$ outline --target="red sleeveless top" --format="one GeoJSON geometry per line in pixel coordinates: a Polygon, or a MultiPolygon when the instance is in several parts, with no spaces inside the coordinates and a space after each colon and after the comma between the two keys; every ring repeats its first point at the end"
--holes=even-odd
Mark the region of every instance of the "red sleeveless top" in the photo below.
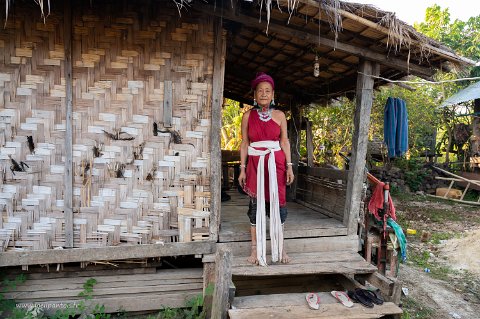
{"type": "MultiPolygon", "coordinates": [[[[248,137],[250,142],[269,141],[280,141],[281,127],[272,118],[267,121],[262,121],[256,109],[252,109],[250,113],[248,121],[248,137]]],[[[280,207],[286,206],[286,160],[284,152],[281,150],[274,152],[276,165],[279,200],[280,207]]],[[[247,194],[252,197],[256,197],[257,189],[257,169],[259,158],[259,156],[248,156],[248,159],[246,171],[246,183],[244,189],[247,194]]],[[[269,186],[268,159],[270,154],[265,155],[265,197],[266,201],[269,201],[269,186]]],[[[256,148],[260,150],[264,150],[267,148],[256,148]]]]}

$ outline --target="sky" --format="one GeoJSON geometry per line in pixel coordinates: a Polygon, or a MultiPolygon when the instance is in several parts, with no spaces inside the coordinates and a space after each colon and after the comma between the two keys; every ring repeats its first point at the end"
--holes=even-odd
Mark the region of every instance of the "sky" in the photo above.
{"type": "Polygon", "coordinates": [[[449,8],[450,15],[452,23],[456,19],[466,21],[471,17],[480,15],[480,0],[343,0],[347,2],[370,4],[384,11],[395,12],[397,17],[411,25],[416,22],[423,22],[424,20],[426,8],[431,6],[434,4],[438,4],[442,9],[449,8]]]}

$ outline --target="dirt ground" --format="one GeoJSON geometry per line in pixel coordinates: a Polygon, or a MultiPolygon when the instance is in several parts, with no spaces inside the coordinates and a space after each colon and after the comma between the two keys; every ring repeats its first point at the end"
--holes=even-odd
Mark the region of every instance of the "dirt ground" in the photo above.
{"type": "Polygon", "coordinates": [[[430,318],[441,319],[452,318],[475,319],[480,318],[480,206],[461,205],[457,203],[435,199],[419,195],[402,195],[394,198],[398,221],[402,226],[404,231],[408,228],[416,230],[416,235],[408,235],[408,261],[400,266],[399,279],[403,288],[408,288],[408,296],[402,295],[402,303],[404,310],[403,318],[430,318]]]}

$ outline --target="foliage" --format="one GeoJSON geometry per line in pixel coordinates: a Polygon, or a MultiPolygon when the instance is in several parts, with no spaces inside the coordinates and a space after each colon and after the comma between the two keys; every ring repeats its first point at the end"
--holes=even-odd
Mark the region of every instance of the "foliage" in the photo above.
{"type": "Polygon", "coordinates": [[[243,114],[246,110],[242,110],[240,107],[240,103],[229,99],[225,99],[224,105],[222,111],[222,117],[223,125],[221,129],[221,148],[227,150],[238,150],[242,139],[241,134],[241,123],[243,114]]]}
{"type": "Polygon", "coordinates": [[[410,319],[414,318],[419,319],[426,319],[433,318],[434,313],[435,313],[433,309],[420,303],[412,298],[406,297],[402,303],[403,307],[403,312],[401,318],[404,319],[410,319]]]}
{"type": "MultiPolygon", "coordinates": [[[[207,309],[204,305],[204,295],[200,294],[186,301],[186,308],[175,308],[165,307],[160,311],[158,315],[153,317],[151,316],[147,319],[205,319],[207,316],[207,309]]],[[[214,286],[211,282],[205,290],[205,296],[211,296],[214,290],[214,286]]]]}
{"type": "MultiPolygon", "coordinates": [[[[351,146],[353,127],[354,101],[348,100],[347,98],[343,98],[333,104],[328,106],[312,105],[306,112],[306,116],[312,123],[314,154],[314,161],[339,166],[343,166],[343,159],[337,155],[340,152],[346,152],[351,146]]],[[[301,156],[306,156],[306,150],[304,146],[301,150],[301,156]]]]}
{"type": "MultiPolygon", "coordinates": [[[[451,23],[449,8],[443,9],[436,4],[426,9],[425,22],[413,25],[417,30],[425,35],[443,43],[454,50],[461,55],[476,61],[480,61],[480,46],[477,44],[480,43],[480,15],[470,17],[467,21],[456,20],[451,23]]],[[[480,73],[480,67],[476,67],[471,70],[471,76],[478,76],[480,73]]]]}
{"type": "Polygon", "coordinates": [[[429,173],[423,164],[423,160],[416,158],[410,158],[410,160],[406,160],[401,158],[394,161],[394,165],[402,170],[404,175],[404,180],[406,184],[410,189],[411,191],[415,192],[419,190],[423,182],[425,177],[429,176],[429,173]]]}
{"type": "Polygon", "coordinates": [[[10,291],[14,291],[18,285],[22,284],[26,281],[26,277],[24,274],[20,274],[13,280],[6,278],[2,278],[0,285],[0,317],[5,318],[17,319],[24,318],[34,318],[28,309],[24,308],[20,308],[16,306],[15,300],[11,299],[6,299],[5,294],[10,291]]]}

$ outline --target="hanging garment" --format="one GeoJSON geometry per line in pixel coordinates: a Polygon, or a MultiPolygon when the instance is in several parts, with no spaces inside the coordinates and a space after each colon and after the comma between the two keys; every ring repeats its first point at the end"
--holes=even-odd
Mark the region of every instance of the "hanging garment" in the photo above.
{"type": "Polygon", "coordinates": [[[408,149],[408,115],[405,101],[401,99],[389,97],[387,100],[384,111],[384,140],[387,146],[389,158],[399,157],[405,154],[408,149]]]}

